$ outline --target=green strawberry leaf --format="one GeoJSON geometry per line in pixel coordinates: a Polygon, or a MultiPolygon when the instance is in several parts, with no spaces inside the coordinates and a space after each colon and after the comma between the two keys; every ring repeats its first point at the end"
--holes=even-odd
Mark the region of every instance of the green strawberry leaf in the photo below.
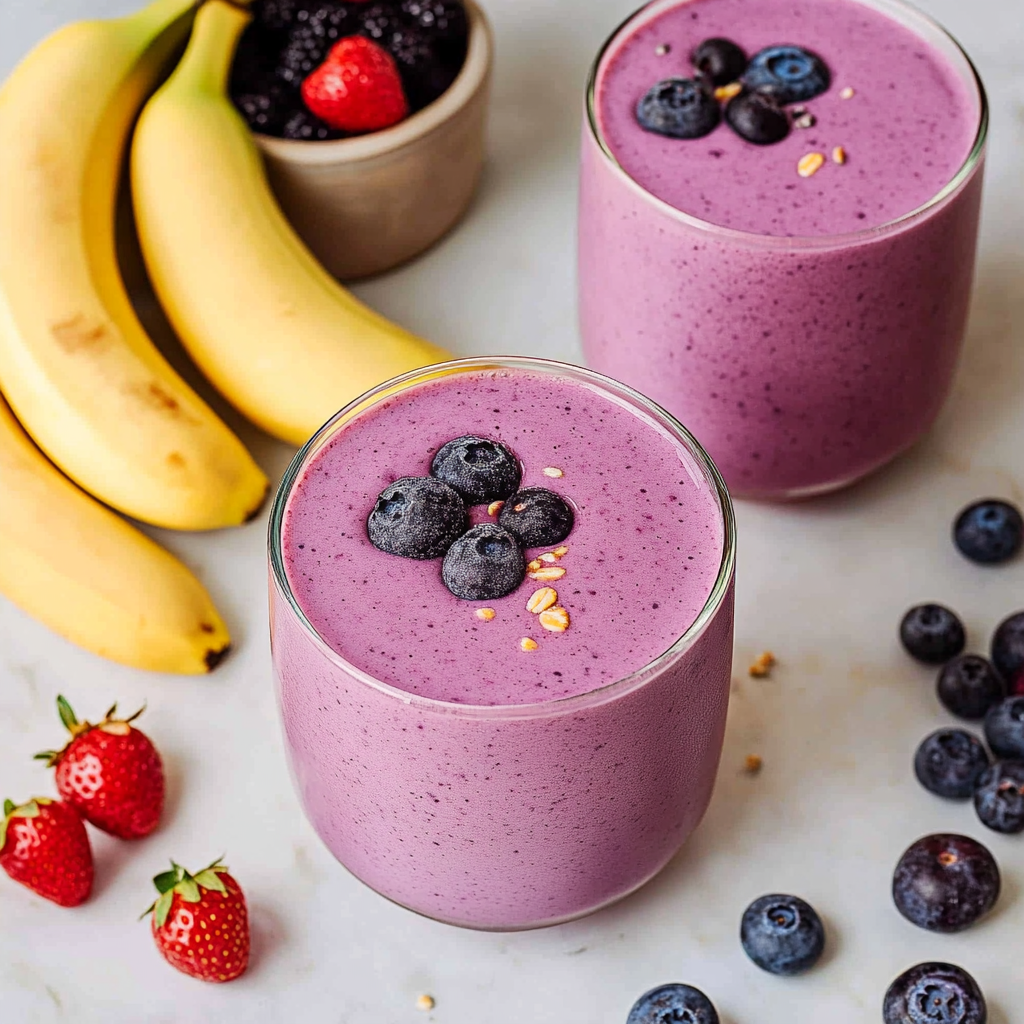
{"type": "Polygon", "coordinates": [[[52,765],[59,758],[59,752],[50,750],[38,753],[33,756],[33,759],[40,760],[48,762],[48,766],[52,765]]]}
{"type": "Polygon", "coordinates": [[[134,721],[140,717],[145,711],[147,707],[146,702],[137,711],[124,720],[126,723],[130,723],[134,721]]]}
{"type": "Polygon", "coordinates": [[[172,889],[162,894],[155,904],[155,923],[158,928],[164,925],[168,917],[173,901],[174,893],[172,889]]]}
{"type": "Polygon", "coordinates": [[[195,876],[195,882],[204,889],[218,892],[225,896],[229,895],[227,889],[216,870],[209,868],[202,871],[195,876]]]}
{"type": "Polygon", "coordinates": [[[104,720],[108,720],[112,719],[116,713],[117,707],[117,702],[115,702],[108,710],[104,716],[104,720]]]}
{"type": "Polygon", "coordinates": [[[3,808],[4,812],[4,818],[9,817],[12,811],[15,810],[16,806],[13,801],[9,799],[5,799],[3,808]]]}
{"type": "Polygon", "coordinates": [[[175,886],[175,891],[187,902],[192,903],[196,903],[200,901],[201,897],[200,891],[195,879],[190,876],[187,876],[175,886]]]}
{"type": "Polygon", "coordinates": [[[180,880],[179,870],[174,869],[161,873],[153,878],[153,884],[161,895],[172,890],[180,880]]]}
{"type": "Polygon", "coordinates": [[[69,731],[73,732],[75,727],[79,724],[77,718],[70,705],[63,695],[57,696],[57,704],[60,717],[62,722],[69,731]]]}
{"type": "Polygon", "coordinates": [[[0,851],[4,847],[9,824],[12,817],[23,817],[27,818],[39,816],[39,801],[33,799],[18,808],[10,799],[5,799],[4,804],[4,816],[0,823],[0,851]]]}

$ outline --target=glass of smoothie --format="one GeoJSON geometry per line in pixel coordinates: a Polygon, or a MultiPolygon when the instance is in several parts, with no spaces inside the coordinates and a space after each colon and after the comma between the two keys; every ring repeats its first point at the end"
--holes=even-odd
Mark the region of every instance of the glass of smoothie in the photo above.
{"type": "Polygon", "coordinates": [[[490,358],[443,363],[390,381],[342,410],[299,453],[281,483],[270,527],[272,650],[281,713],[294,780],[308,818],[334,856],[359,879],[396,903],[443,922],[480,929],[516,930],[558,923],[589,913],[636,890],[665,865],[698,824],[710,800],[723,739],[731,672],[735,535],[729,494],[712,462],[680,422],[629,388],[580,367],[529,358],[490,358]]]}
{"type": "Polygon", "coordinates": [[[584,351],[589,365],[637,388],[687,423],[712,456],[735,495],[775,500],[808,496],[848,485],[906,450],[931,426],[947,397],[962,344],[973,276],[988,115],[983,87],[968,57],[940,26],[900,0],[659,0],[641,9],[614,33],[597,58],[590,77],[583,134],[579,231],[579,308],[584,351]]]}

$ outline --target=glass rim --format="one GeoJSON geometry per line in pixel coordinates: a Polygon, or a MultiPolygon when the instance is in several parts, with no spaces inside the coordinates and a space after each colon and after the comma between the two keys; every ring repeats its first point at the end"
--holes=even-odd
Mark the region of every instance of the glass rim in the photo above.
{"type": "Polygon", "coordinates": [[[979,106],[977,131],[971,148],[962,165],[946,185],[924,203],[909,212],[876,226],[843,233],[798,236],[770,235],[717,225],[680,210],[656,196],[638,182],[624,169],[610,149],[597,123],[596,96],[598,73],[607,53],[626,28],[651,8],[676,6],[696,0],[648,0],[616,27],[602,45],[590,68],[586,88],[586,125],[603,158],[644,199],[674,219],[704,232],[749,245],[788,251],[814,250],[848,246],[888,235],[919,219],[959,191],[980,163],[986,147],[990,121],[990,109],[986,90],[977,68],[960,42],[938,21],[907,0],[853,0],[884,12],[885,7],[893,8],[926,25],[948,41],[964,61],[977,94],[979,106]]]}
{"type": "Polygon", "coordinates": [[[387,381],[351,401],[325,423],[295,455],[284,474],[274,498],[268,528],[268,546],[272,583],[283,595],[306,635],[329,661],[355,680],[405,705],[475,719],[526,719],[552,717],[600,704],[631,692],[643,684],[651,675],[679,657],[701,637],[722,607],[733,581],[736,558],[736,523],[732,501],[722,476],[706,451],[684,425],[654,402],[628,386],[589,369],[560,361],[525,356],[465,357],[423,367],[387,381]],[[673,436],[694,460],[715,494],[723,525],[723,552],[716,579],[699,614],[673,644],[638,670],[595,689],[550,701],[510,705],[472,705],[416,695],[378,679],[350,662],[329,646],[301,609],[290,584],[283,558],[283,528],[286,509],[297,481],[313,457],[354,417],[381,401],[419,383],[454,374],[504,369],[518,369],[572,377],[597,386],[603,393],[627,399],[673,436]]]}

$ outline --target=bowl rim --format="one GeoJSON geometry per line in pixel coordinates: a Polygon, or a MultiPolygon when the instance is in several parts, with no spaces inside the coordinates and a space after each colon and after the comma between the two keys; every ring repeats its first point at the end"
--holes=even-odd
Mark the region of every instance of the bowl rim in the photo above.
{"type": "Polygon", "coordinates": [[[450,121],[473,100],[486,84],[493,64],[494,43],[492,26],[483,9],[473,0],[464,0],[469,22],[469,34],[466,58],[457,78],[439,98],[395,126],[365,135],[333,140],[301,140],[285,139],[254,132],[253,136],[262,151],[276,159],[299,164],[333,164],[371,160],[411,145],[450,121]]]}

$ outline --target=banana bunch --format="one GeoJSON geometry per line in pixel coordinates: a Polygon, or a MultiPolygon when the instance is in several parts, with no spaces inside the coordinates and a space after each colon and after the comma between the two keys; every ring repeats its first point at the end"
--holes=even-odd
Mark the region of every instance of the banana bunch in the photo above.
{"type": "Polygon", "coordinates": [[[269,482],[240,441],[169,365],[145,332],[131,304],[116,258],[115,219],[120,173],[130,144],[133,197],[145,263],[166,313],[193,358],[218,389],[248,418],[278,438],[300,445],[343,404],[390,377],[447,356],[362,305],[323,270],[288,225],[271,194],[255,144],[226,94],[227,76],[249,13],[224,0],[155,0],[127,18],[70,24],[36,47],[0,89],[0,592],[54,629],[90,650],[137,667],[185,674],[211,670],[228,647],[228,633],[199,582],[184,566],[104,505],[152,525],[201,531],[242,524],[260,510],[269,482]],[[162,88],[153,95],[192,33],[183,57],[162,88]]]}

